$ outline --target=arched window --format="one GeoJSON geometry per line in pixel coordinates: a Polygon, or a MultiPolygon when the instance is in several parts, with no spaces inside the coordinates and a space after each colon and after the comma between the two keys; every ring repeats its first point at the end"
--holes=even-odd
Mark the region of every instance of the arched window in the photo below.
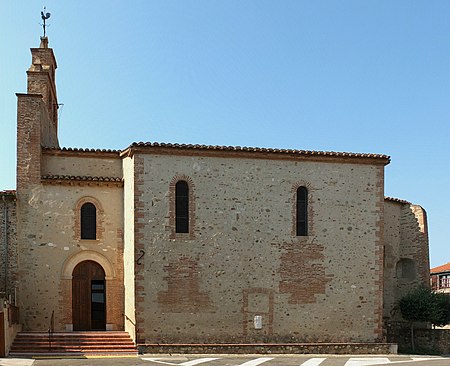
{"type": "Polygon", "coordinates": [[[89,202],[82,205],[80,215],[81,213],[81,239],[96,240],[96,208],[94,204],[89,202]]]}
{"type": "Polygon", "coordinates": [[[189,233],[189,188],[187,182],[181,180],[176,183],[175,188],[175,233],[189,233]]]}
{"type": "Polygon", "coordinates": [[[416,278],[416,268],[414,260],[406,258],[402,258],[397,262],[396,267],[396,277],[400,279],[413,280],[416,278]]]}
{"type": "Polygon", "coordinates": [[[308,236],[308,217],[307,212],[308,206],[308,192],[306,187],[302,186],[297,189],[296,200],[296,236],[308,236]]]}

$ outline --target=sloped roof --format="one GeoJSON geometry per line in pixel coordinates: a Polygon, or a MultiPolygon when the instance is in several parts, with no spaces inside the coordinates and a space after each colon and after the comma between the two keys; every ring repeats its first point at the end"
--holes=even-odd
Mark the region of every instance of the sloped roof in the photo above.
{"type": "Polygon", "coordinates": [[[237,153],[257,153],[282,155],[294,157],[295,156],[326,158],[336,158],[365,159],[378,160],[387,165],[390,161],[390,156],[381,154],[341,152],[288,149],[268,148],[251,147],[231,146],[204,145],[194,144],[160,143],[158,142],[133,142],[128,148],[123,151],[121,155],[128,153],[133,153],[133,150],[138,150],[142,151],[146,149],[164,149],[183,150],[200,151],[204,152],[209,151],[237,153]]]}
{"type": "Polygon", "coordinates": [[[431,269],[430,268],[430,273],[437,273],[446,272],[450,272],[450,262],[449,262],[445,264],[440,266],[435,267],[431,269]]]}

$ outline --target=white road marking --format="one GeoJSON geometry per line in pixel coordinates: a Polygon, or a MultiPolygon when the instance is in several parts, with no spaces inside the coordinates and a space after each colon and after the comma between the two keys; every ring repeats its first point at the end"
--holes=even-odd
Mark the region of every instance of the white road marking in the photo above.
{"type": "Polygon", "coordinates": [[[10,359],[0,359],[0,366],[32,366],[35,360],[23,359],[16,359],[12,358],[10,359]]]}
{"type": "Polygon", "coordinates": [[[368,366],[373,365],[388,364],[392,362],[387,358],[350,358],[345,365],[346,366],[368,366]]]}
{"type": "Polygon", "coordinates": [[[157,363],[169,365],[186,366],[192,366],[211,361],[219,359],[220,358],[202,358],[194,360],[184,362],[180,363],[174,363],[163,361],[161,361],[161,358],[140,358],[143,360],[157,363]]]}
{"type": "Polygon", "coordinates": [[[300,366],[319,366],[322,362],[326,360],[326,358],[312,358],[314,359],[310,359],[301,364],[300,366]]]}
{"type": "Polygon", "coordinates": [[[418,362],[421,361],[426,361],[440,359],[443,357],[431,357],[425,358],[427,357],[424,357],[420,358],[412,358],[412,361],[418,362]]]}
{"type": "Polygon", "coordinates": [[[395,364],[426,361],[437,359],[436,357],[434,358],[428,358],[422,357],[424,358],[412,358],[409,360],[395,361],[391,361],[387,358],[350,358],[345,365],[346,366],[365,366],[376,365],[391,364],[395,364]]]}
{"type": "Polygon", "coordinates": [[[261,357],[263,358],[259,358],[252,360],[251,360],[239,365],[240,366],[254,366],[259,365],[265,362],[269,361],[273,359],[272,357],[261,357]]]}

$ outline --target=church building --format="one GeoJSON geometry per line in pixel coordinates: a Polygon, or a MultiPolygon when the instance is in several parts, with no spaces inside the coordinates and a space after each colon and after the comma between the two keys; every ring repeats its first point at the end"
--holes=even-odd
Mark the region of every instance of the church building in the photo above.
{"type": "Polygon", "coordinates": [[[0,275],[0,286],[4,296],[16,300],[23,330],[47,331],[53,313],[55,332],[126,330],[137,344],[196,343],[383,342],[387,326],[400,317],[391,311],[401,295],[420,284],[427,285],[429,280],[428,239],[426,213],[421,207],[400,199],[386,198],[384,192],[385,166],[391,161],[387,155],[263,148],[193,145],[150,142],[135,142],[120,150],[88,149],[60,147],[58,140],[58,103],[56,85],[56,59],[46,37],[42,37],[40,47],[31,49],[32,62],[27,72],[27,93],[17,93],[17,186],[15,191],[0,191],[1,243],[0,259],[4,269],[0,275]]]}

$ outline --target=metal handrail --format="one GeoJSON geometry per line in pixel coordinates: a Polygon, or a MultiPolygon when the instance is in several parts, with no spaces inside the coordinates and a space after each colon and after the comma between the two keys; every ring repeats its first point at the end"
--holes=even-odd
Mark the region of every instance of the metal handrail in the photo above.
{"type": "Polygon", "coordinates": [[[54,328],[54,311],[52,311],[51,319],[50,321],[50,325],[48,329],[48,335],[49,347],[49,351],[51,351],[51,346],[53,338],[54,328]]]}
{"type": "Polygon", "coordinates": [[[137,331],[136,323],[124,313],[122,314],[134,327],[134,342],[137,343],[138,329],[137,331]]]}

